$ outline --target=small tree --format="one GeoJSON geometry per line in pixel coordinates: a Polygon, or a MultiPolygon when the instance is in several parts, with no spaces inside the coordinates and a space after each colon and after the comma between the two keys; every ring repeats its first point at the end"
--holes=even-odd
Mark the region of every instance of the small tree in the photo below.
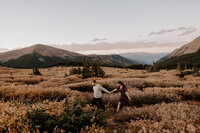
{"type": "Polygon", "coordinates": [[[92,65],[92,74],[93,72],[94,76],[99,77],[104,77],[105,72],[103,70],[100,65],[100,64],[98,60],[97,60],[93,62],[92,65]]]}
{"type": "Polygon", "coordinates": [[[154,61],[153,64],[153,71],[155,72],[159,72],[160,70],[156,63],[154,61]]]}
{"type": "Polygon", "coordinates": [[[41,75],[40,70],[39,72],[38,68],[33,68],[33,75],[41,75]]]}
{"type": "Polygon", "coordinates": [[[83,59],[83,64],[82,77],[84,78],[88,78],[92,76],[91,74],[90,65],[88,62],[88,59],[86,58],[83,59]]]}
{"type": "Polygon", "coordinates": [[[160,70],[158,66],[157,66],[155,62],[153,62],[153,64],[149,66],[146,66],[145,69],[149,72],[159,72],[160,70]]]}
{"type": "Polygon", "coordinates": [[[199,69],[197,65],[195,64],[192,69],[194,72],[199,72],[199,69]]]}
{"type": "Polygon", "coordinates": [[[179,63],[178,62],[177,69],[177,70],[182,71],[183,69],[182,65],[179,63]]]}
{"type": "Polygon", "coordinates": [[[184,70],[187,70],[188,68],[186,63],[184,66],[184,70]]]}
{"type": "Polygon", "coordinates": [[[81,74],[82,74],[82,71],[80,67],[76,68],[72,67],[74,68],[70,69],[70,75],[81,74]]]}
{"type": "Polygon", "coordinates": [[[72,67],[74,68],[70,69],[69,73],[70,71],[70,75],[75,75],[77,72],[76,68],[72,67]]]}
{"type": "Polygon", "coordinates": [[[82,72],[81,68],[78,66],[77,73],[77,74],[81,74],[82,72]]]}

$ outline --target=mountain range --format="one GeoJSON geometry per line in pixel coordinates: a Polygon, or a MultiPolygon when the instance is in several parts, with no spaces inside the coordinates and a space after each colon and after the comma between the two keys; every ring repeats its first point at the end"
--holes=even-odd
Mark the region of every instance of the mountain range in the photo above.
{"type": "Polygon", "coordinates": [[[0,63],[4,66],[9,67],[20,68],[24,68],[43,67],[49,67],[60,63],[73,62],[82,62],[83,58],[88,58],[90,62],[91,61],[97,59],[98,59],[101,65],[112,66],[125,66],[130,65],[136,63],[118,55],[84,55],[53,47],[45,45],[39,44],[29,47],[10,51],[2,53],[0,53],[0,63]]]}
{"type": "MultiPolygon", "coordinates": [[[[200,37],[198,37],[191,42],[179,48],[168,54],[166,53],[131,53],[126,53],[118,55],[117,54],[109,55],[85,55],[54,47],[41,44],[39,44],[24,48],[10,51],[6,52],[0,52],[0,64],[7,67],[20,68],[46,67],[50,67],[59,64],[73,62],[82,62],[83,58],[88,58],[90,62],[91,61],[97,59],[98,59],[101,65],[110,66],[120,66],[122,67],[135,64],[151,64],[153,61],[160,65],[177,65],[178,63],[193,64],[200,64],[200,37]]],[[[7,50],[5,49],[0,49],[0,51],[3,50],[7,50]]]]}
{"type": "Polygon", "coordinates": [[[138,62],[140,64],[153,64],[151,63],[156,62],[161,58],[167,55],[169,53],[148,53],[142,52],[138,52],[136,53],[128,53],[118,54],[120,55],[125,58],[126,58],[130,60],[138,62]]]}
{"type": "Polygon", "coordinates": [[[178,63],[193,64],[199,64],[200,62],[200,37],[198,37],[191,42],[177,49],[176,49],[172,52],[166,56],[160,59],[157,63],[161,65],[174,65],[178,63]]]}

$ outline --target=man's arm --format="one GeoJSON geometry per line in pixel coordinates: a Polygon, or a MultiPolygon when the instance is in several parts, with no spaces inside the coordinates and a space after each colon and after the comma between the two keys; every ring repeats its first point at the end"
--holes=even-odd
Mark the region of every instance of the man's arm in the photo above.
{"type": "Polygon", "coordinates": [[[110,92],[112,93],[116,91],[118,90],[116,89],[115,89],[110,92]]]}
{"type": "Polygon", "coordinates": [[[104,88],[100,85],[101,86],[99,86],[101,90],[107,93],[111,93],[111,92],[104,88]]]}

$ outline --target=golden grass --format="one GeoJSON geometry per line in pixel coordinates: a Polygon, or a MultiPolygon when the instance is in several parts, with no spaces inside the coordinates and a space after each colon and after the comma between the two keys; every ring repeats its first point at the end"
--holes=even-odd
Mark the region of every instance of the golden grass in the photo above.
{"type": "Polygon", "coordinates": [[[111,90],[117,87],[116,85],[119,80],[123,81],[127,86],[129,94],[131,98],[131,105],[129,109],[124,108],[118,114],[115,111],[120,95],[119,93],[107,94],[103,94],[103,100],[106,106],[106,112],[108,116],[108,120],[109,124],[107,128],[103,129],[97,126],[89,127],[82,129],[82,132],[94,132],[95,130],[101,132],[148,132],[200,132],[200,112],[199,114],[200,106],[200,78],[189,75],[182,79],[174,75],[180,72],[173,70],[167,71],[163,70],[159,72],[149,73],[143,70],[136,70],[113,68],[104,68],[106,74],[105,78],[97,78],[81,79],[81,76],[77,75],[65,76],[65,74],[69,74],[70,67],[55,67],[44,69],[39,69],[43,76],[36,76],[32,75],[32,70],[26,69],[16,69],[0,67],[0,133],[4,130],[12,132],[26,132],[31,131],[29,125],[25,125],[22,123],[22,119],[25,115],[26,111],[32,108],[40,108],[38,107],[46,108],[49,113],[53,115],[59,115],[63,109],[63,103],[66,97],[72,100],[79,98],[83,103],[90,104],[93,98],[91,81],[95,79],[98,83],[111,90]]]}

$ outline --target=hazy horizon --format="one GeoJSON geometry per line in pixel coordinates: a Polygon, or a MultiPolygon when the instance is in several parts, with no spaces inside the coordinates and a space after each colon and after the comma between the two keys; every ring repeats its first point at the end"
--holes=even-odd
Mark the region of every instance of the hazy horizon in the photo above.
{"type": "Polygon", "coordinates": [[[200,35],[200,25],[199,27],[200,20],[198,16],[200,1],[194,0],[176,0],[172,1],[162,0],[164,1],[156,0],[149,1],[141,0],[134,0],[120,1],[108,0],[110,1],[103,0],[99,1],[87,0],[83,1],[79,0],[45,0],[47,1],[39,0],[22,0],[18,1],[10,0],[0,1],[0,14],[1,18],[0,25],[1,30],[0,31],[1,36],[0,41],[0,48],[11,49],[26,47],[36,44],[57,45],[68,45],[77,44],[87,46],[90,44],[96,46],[100,43],[109,44],[113,45],[113,49],[93,49],[88,51],[84,50],[75,52],[90,53],[102,53],[101,50],[106,54],[123,52],[146,52],[150,51],[154,53],[165,52],[169,52],[191,41],[200,35]],[[128,46],[128,44],[133,46],[126,48],[116,47],[114,46],[120,42],[126,44],[124,47],[128,46]],[[151,42],[155,42],[155,45],[147,45],[151,42]],[[141,47],[135,46],[136,41],[141,47]]]}

